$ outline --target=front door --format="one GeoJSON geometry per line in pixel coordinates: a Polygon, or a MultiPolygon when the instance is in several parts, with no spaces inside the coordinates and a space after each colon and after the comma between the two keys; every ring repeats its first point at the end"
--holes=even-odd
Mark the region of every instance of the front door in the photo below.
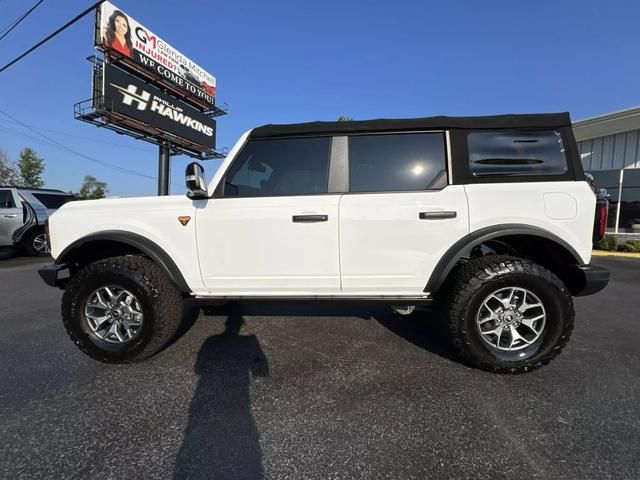
{"type": "Polygon", "coordinates": [[[23,225],[23,214],[22,209],[20,206],[20,199],[15,197],[11,189],[0,189],[0,246],[8,246],[13,245],[12,236],[15,231],[23,225]]]}
{"type": "Polygon", "coordinates": [[[235,158],[222,179],[225,188],[217,189],[217,198],[201,201],[202,205],[197,210],[197,233],[199,258],[203,281],[211,295],[246,296],[336,294],[340,292],[340,281],[338,231],[338,207],[341,195],[328,193],[328,174],[331,138],[327,137],[309,137],[256,140],[250,140],[235,158]]]}

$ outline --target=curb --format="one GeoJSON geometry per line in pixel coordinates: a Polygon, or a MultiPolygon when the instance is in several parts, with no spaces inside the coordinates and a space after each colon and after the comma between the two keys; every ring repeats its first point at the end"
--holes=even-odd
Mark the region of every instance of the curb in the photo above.
{"type": "Polygon", "coordinates": [[[597,250],[593,250],[592,253],[593,256],[607,256],[620,257],[627,258],[640,259],[640,253],[622,252],[607,251],[597,250]]]}

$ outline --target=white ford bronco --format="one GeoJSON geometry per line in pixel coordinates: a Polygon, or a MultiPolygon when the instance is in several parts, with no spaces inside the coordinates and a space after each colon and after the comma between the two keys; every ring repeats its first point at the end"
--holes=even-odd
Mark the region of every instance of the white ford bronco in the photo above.
{"type": "Polygon", "coordinates": [[[50,244],[55,263],[39,270],[46,284],[63,288],[62,319],[71,339],[85,353],[100,361],[116,363],[141,361],[162,349],[178,331],[184,300],[201,303],[250,300],[379,302],[403,312],[434,302],[444,314],[455,350],[467,364],[495,372],[525,372],[548,363],[566,345],[574,325],[573,296],[592,294],[607,286],[609,271],[589,264],[593,242],[604,234],[608,203],[599,201],[584,173],[567,113],[473,117],[450,117],[268,125],[249,131],[241,137],[207,186],[201,165],[192,162],[186,171],[187,195],[82,201],[66,204],[49,219],[50,244]]]}

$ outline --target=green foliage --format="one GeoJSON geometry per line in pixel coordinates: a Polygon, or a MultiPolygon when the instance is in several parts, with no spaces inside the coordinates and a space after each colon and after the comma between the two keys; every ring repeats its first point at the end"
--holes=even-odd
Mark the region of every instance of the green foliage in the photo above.
{"type": "Polygon", "coordinates": [[[44,184],[41,176],[44,170],[45,164],[44,160],[36,155],[38,154],[33,149],[26,147],[20,152],[18,162],[18,169],[22,186],[33,188],[41,188],[44,184]]]}
{"type": "Polygon", "coordinates": [[[603,239],[595,245],[595,248],[599,250],[610,251],[614,251],[617,249],[617,245],[616,238],[610,235],[605,235],[603,239]]]}
{"type": "Polygon", "coordinates": [[[337,121],[340,122],[349,121],[353,121],[354,119],[350,117],[341,115],[341,116],[338,117],[337,121]]]}
{"type": "Polygon", "coordinates": [[[636,253],[640,253],[640,240],[630,240],[625,243],[625,244],[623,248],[624,251],[629,252],[636,253]]]}
{"type": "Polygon", "coordinates": [[[18,186],[21,184],[19,176],[17,172],[16,167],[9,159],[7,153],[4,151],[0,150],[0,185],[13,186],[18,186]]]}
{"type": "Polygon", "coordinates": [[[97,199],[104,198],[108,194],[108,190],[107,183],[105,182],[98,181],[95,177],[90,175],[86,175],[81,186],[79,193],[80,197],[84,199],[97,199]]]}

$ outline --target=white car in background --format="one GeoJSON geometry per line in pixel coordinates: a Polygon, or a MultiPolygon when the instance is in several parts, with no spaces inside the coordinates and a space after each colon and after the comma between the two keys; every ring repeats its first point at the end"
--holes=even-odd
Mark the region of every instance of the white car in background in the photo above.
{"type": "Polygon", "coordinates": [[[51,214],[66,203],[76,199],[74,195],[60,190],[46,189],[37,189],[7,186],[0,186],[0,247],[17,247],[30,256],[48,256],[50,252],[45,233],[45,223],[51,214]]]}

